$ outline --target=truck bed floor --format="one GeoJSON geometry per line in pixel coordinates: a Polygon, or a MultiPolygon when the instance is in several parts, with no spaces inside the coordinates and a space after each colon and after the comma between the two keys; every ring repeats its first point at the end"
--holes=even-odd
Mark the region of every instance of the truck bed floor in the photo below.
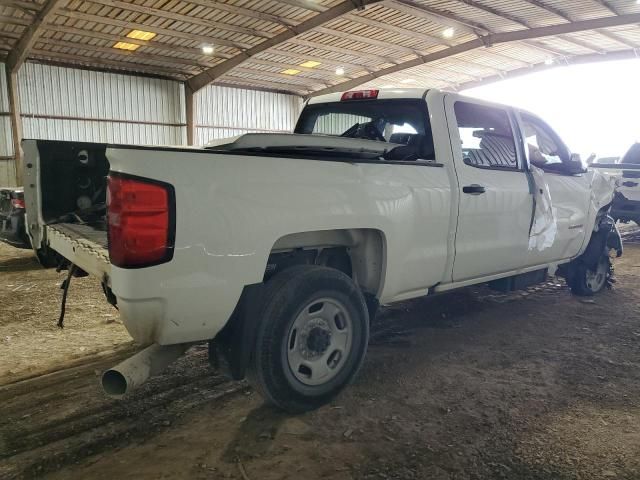
{"type": "Polygon", "coordinates": [[[49,226],[53,228],[75,240],[81,239],[85,239],[101,247],[106,250],[108,246],[107,232],[97,229],[94,227],[87,225],[72,223],[60,223],[49,226]]]}

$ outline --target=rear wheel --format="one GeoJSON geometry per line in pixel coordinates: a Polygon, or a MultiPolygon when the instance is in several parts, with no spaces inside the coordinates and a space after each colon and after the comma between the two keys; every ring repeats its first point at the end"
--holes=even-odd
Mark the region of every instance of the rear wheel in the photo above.
{"type": "Polygon", "coordinates": [[[269,402],[290,412],[300,412],[314,409],[329,401],[348,384],[360,368],[366,352],[369,330],[369,321],[366,304],[361,292],[347,275],[334,269],[317,266],[302,265],[286,269],[271,279],[267,284],[261,311],[261,320],[258,328],[257,343],[251,366],[250,377],[255,385],[269,402]]]}
{"type": "Polygon", "coordinates": [[[577,265],[568,280],[569,285],[573,294],[581,296],[591,296],[602,291],[607,284],[610,275],[611,265],[609,257],[605,255],[602,255],[594,268],[589,268],[583,264],[577,265]]]}

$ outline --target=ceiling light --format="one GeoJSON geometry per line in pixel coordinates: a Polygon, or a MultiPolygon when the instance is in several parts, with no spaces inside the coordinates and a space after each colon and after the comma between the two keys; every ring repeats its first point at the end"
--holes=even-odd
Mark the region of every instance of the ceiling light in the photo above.
{"type": "Polygon", "coordinates": [[[156,35],[156,33],[152,32],[145,31],[139,30],[133,30],[125,36],[129,38],[147,41],[153,39],[156,35]]]}
{"type": "Polygon", "coordinates": [[[400,81],[400,83],[406,84],[411,83],[415,83],[416,81],[416,80],[411,78],[407,78],[400,81]]]}
{"type": "Polygon", "coordinates": [[[287,75],[296,75],[300,73],[302,71],[295,69],[288,69],[284,70],[280,73],[287,75]]]}
{"type": "Polygon", "coordinates": [[[117,43],[113,45],[113,48],[130,51],[134,51],[138,49],[140,45],[124,42],[117,42],[117,43]]]}
{"type": "Polygon", "coordinates": [[[301,67],[310,68],[314,68],[322,64],[321,63],[321,62],[310,60],[300,64],[301,67]]]}
{"type": "Polygon", "coordinates": [[[203,54],[210,55],[214,53],[214,47],[211,45],[203,45],[201,48],[203,54]]]}
{"type": "Polygon", "coordinates": [[[451,38],[453,37],[455,32],[454,28],[450,27],[443,30],[442,35],[445,38],[451,38]]]}
{"type": "Polygon", "coordinates": [[[337,67],[335,71],[335,74],[340,76],[345,74],[345,71],[343,67],[337,67]]]}
{"type": "Polygon", "coordinates": [[[547,65],[552,65],[554,62],[555,61],[551,58],[546,58],[544,62],[547,65]]]}

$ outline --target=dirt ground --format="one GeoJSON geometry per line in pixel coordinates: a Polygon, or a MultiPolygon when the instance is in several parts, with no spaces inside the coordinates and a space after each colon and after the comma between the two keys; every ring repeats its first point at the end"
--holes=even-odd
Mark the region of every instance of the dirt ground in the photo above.
{"type": "Polygon", "coordinates": [[[67,364],[75,359],[81,364],[89,355],[100,353],[104,354],[115,350],[130,349],[134,345],[119,319],[117,310],[106,302],[99,282],[92,278],[72,278],[63,331],[57,327],[62,291],[59,287],[65,275],[52,269],[42,269],[31,250],[17,249],[0,242],[0,351],[2,360],[0,364],[0,385],[9,382],[41,374],[67,364]]]}
{"type": "Polygon", "coordinates": [[[616,263],[616,286],[591,300],[572,297],[562,282],[556,281],[518,293],[498,294],[485,288],[473,288],[384,308],[375,320],[367,360],[357,380],[330,405],[305,415],[289,416],[265,406],[244,382],[230,382],[208,367],[205,346],[197,346],[161,376],[154,378],[124,402],[107,399],[98,388],[99,373],[135,349],[112,308],[102,301],[99,285],[92,279],[75,279],[70,292],[66,329],[56,329],[61,275],[39,269],[25,253],[0,245],[0,451],[0,478],[103,479],[332,479],[640,479],[640,230],[627,230],[625,256],[616,263]]]}

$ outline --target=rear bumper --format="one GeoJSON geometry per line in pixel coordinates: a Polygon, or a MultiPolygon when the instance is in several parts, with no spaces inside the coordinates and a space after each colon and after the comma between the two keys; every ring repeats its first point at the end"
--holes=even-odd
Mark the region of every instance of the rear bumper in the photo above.
{"type": "Polygon", "coordinates": [[[31,249],[31,245],[25,229],[25,225],[24,214],[20,213],[21,214],[10,215],[8,216],[0,215],[0,240],[1,240],[15,247],[20,248],[31,249]]]}
{"type": "Polygon", "coordinates": [[[635,201],[627,199],[622,193],[616,191],[610,215],[615,219],[626,221],[632,220],[632,221],[640,222],[640,201],[635,201]]]}

